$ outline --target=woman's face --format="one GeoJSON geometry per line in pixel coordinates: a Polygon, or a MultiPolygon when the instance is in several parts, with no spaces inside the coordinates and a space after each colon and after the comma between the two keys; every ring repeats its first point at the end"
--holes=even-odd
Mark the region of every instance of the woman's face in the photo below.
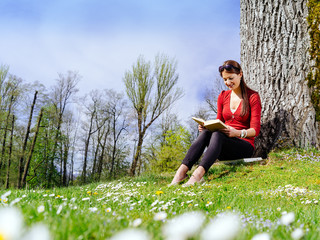
{"type": "Polygon", "coordinates": [[[222,73],[222,77],[224,80],[225,85],[231,90],[235,90],[239,88],[240,86],[241,79],[242,75],[242,72],[238,74],[234,73],[228,73],[225,69],[222,73]]]}

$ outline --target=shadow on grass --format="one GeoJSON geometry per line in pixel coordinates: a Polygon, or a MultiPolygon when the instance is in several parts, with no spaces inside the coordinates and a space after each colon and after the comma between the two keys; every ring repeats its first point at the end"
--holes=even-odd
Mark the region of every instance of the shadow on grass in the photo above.
{"type": "Polygon", "coordinates": [[[219,165],[215,166],[214,164],[214,166],[210,168],[207,174],[208,181],[209,180],[220,179],[229,175],[237,171],[239,167],[234,165],[230,166],[231,165],[219,165]]]}

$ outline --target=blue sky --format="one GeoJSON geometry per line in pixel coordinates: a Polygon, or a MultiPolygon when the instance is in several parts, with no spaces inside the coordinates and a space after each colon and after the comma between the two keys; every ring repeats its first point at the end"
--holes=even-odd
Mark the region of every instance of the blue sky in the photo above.
{"type": "Polygon", "coordinates": [[[69,70],[78,71],[82,78],[78,86],[81,94],[85,94],[94,89],[111,88],[120,91],[124,91],[124,85],[122,79],[126,70],[130,69],[139,55],[143,55],[147,60],[152,60],[157,53],[163,53],[171,57],[175,57],[178,63],[179,85],[185,92],[185,97],[176,104],[178,116],[187,117],[194,113],[201,103],[201,96],[206,86],[211,85],[218,75],[217,68],[224,61],[228,59],[240,60],[240,0],[85,0],[0,0],[0,22],[1,36],[0,53],[0,64],[9,65],[11,73],[24,79],[28,82],[39,81],[49,88],[54,83],[59,73],[65,73],[69,70]]]}

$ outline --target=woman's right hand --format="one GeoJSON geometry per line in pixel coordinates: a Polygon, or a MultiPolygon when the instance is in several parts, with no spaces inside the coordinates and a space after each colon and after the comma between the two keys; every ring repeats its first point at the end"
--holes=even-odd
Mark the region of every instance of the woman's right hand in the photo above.
{"type": "Polygon", "coordinates": [[[205,129],[205,127],[199,124],[198,127],[198,131],[201,132],[205,129]]]}

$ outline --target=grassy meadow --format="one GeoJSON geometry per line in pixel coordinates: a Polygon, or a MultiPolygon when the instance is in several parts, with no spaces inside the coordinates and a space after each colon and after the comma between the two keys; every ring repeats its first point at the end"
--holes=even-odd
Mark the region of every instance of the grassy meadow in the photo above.
{"type": "MultiPolygon", "coordinates": [[[[147,239],[178,239],[171,234],[173,227],[175,234],[179,234],[180,239],[212,239],[210,231],[216,229],[235,234],[227,239],[320,239],[320,212],[319,208],[320,194],[320,152],[313,149],[307,150],[290,149],[270,153],[268,158],[263,164],[233,165],[215,164],[206,175],[204,183],[189,187],[175,186],[167,187],[174,174],[145,175],[134,178],[125,178],[110,182],[103,182],[81,186],[51,189],[7,190],[0,190],[0,219],[5,218],[3,209],[11,207],[20,211],[23,217],[23,226],[17,226],[16,232],[21,232],[20,236],[26,234],[28,230],[40,223],[47,227],[52,239],[121,239],[116,237],[121,231],[133,229],[130,233],[130,239],[143,239],[142,235],[147,239]],[[238,223],[226,221],[223,216],[236,216],[238,223]],[[221,227],[213,226],[220,219],[226,223],[221,227]]],[[[9,224],[11,229],[15,227],[15,220],[10,223],[0,220],[0,240],[5,239],[5,224],[9,224]]]]}

